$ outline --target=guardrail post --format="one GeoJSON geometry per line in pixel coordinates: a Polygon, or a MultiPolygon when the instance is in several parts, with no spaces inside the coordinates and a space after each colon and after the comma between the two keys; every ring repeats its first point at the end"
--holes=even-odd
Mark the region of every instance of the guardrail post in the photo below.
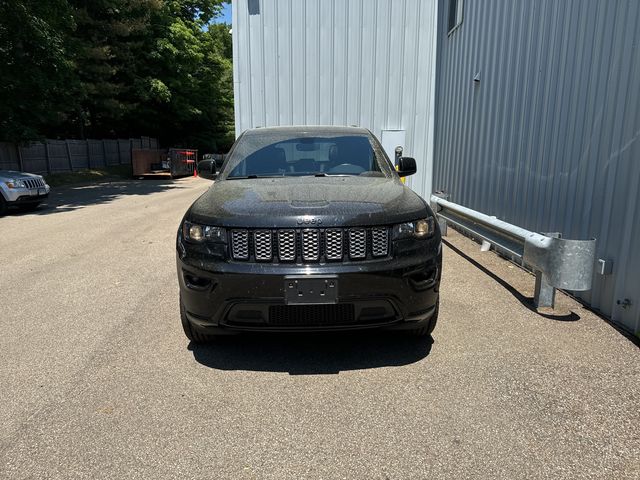
{"type": "MultiPolygon", "coordinates": [[[[438,222],[441,232],[441,236],[447,236],[447,223],[445,219],[437,214],[439,209],[437,202],[431,201],[431,206],[434,213],[438,222]]],[[[451,196],[442,191],[437,191],[432,195],[446,200],[451,196]]]]}
{"type": "Polygon", "coordinates": [[[537,308],[554,308],[555,302],[556,289],[546,282],[541,271],[535,271],[535,282],[534,305],[537,308]]]}
{"type": "MultiPolygon", "coordinates": [[[[555,303],[556,289],[547,282],[544,277],[542,272],[536,269],[535,274],[534,306],[537,308],[555,308],[555,303]]],[[[561,234],[556,232],[552,233],[545,233],[546,236],[554,238],[561,238],[561,234]]]]}

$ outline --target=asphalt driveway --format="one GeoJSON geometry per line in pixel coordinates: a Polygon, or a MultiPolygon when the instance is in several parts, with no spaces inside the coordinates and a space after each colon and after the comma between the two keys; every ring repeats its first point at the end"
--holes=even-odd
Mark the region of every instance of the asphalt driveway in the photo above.
{"type": "Polygon", "coordinates": [[[542,317],[530,308],[534,278],[457,234],[449,235],[445,249],[441,318],[431,341],[386,334],[229,338],[206,347],[191,347],[182,333],[179,320],[174,252],[175,233],[185,209],[210,183],[204,180],[189,178],[173,182],[129,182],[59,189],[38,212],[0,217],[0,478],[367,478],[568,478],[640,479],[640,349],[603,320],[563,295],[557,312],[542,317]]]}

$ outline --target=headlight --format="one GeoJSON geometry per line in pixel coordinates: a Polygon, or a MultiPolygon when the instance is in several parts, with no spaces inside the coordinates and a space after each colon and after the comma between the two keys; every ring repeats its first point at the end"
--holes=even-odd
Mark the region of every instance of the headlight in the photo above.
{"type": "Polygon", "coordinates": [[[419,220],[414,223],[415,229],[414,233],[416,237],[421,238],[427,237],[431,235],[434,231],[434,222],[432,217],[427,218],[419,220]]]}
{"type": "Polygon", "coordinates": [[[200,225],[188,223],[185,222],[185,238],[196,242],[200,242],[204,240],[204,228],[200,225]]]}
{"type": "Polygon", "coordinates": [[[428,217],[428,218],[417,220],[412,222],[408,222],[396,225],[394,229],[394,238],[398,239],[405,238],[418,238],[422,239],[431,237],[435,231],[435,222],[433,217],[428,217]]]}
{"type": "Polygon", "coordinates": [[[16,188],[25,188],[25,184],[23,180],[10,180],[5,183],[7,187],[11,189],[16,188]]]}
{"type": "Polygon", "coordinates": [[[226,237],[224,229],[220,227],[208,226],[197,224],[187,221],[185,221],[182,226],[183,236],[186,240],[196,243],[201,243],[205,240],[216,242],[225,242],[226,237]]]}

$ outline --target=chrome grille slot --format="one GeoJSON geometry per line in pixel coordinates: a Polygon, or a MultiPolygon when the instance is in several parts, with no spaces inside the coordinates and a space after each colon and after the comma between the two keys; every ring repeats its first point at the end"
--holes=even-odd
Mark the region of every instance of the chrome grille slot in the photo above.
{"type": "Polygon", "coordinates": [[[263,261],[270,261],[272,258],[272,254],[273,250],[272,245],[272,235],[271,231],[267,230],[259,230],[254,232],[254,244],[255,256],[256,260],[263,261]]]}
{"type": "Polygon", "coordinates": [[[296,257],[296,232],[293,230],[278,230],[278,256],[281,261],[294,261],[296,257]]]}
{"type": "Polygon", "coordinates": [[[342,259],[343,253],[343,234],[342,230],[336,229],[329,229],[325,231],[325,255],[328,260],[338,260],[342,259]]]}
{"type": "Polygon", "coordinates": [[[306,229],[302,231],[302,256],[303,260],[308,261],[315,261],[319,259],[320,253],[320,248],[319,241],[320,237],[319,230],[315,229],[306,229]]]}
{"type": "Polygon", "coordinates": [[[248,260],[249,256],[249,236],[247,230],[231,230],[231,237],[232,255],[234,259],[244,260],[248,260]]]}
{"type": "Polygon", "coordinates": [[[383,227],[376,227],[371,229],[372,243],[372,256],[377,257],[386,256],[388,253],[388,229],[383,227]]]}
{"type": "Polygon", "coordinates": [[[44,182],[42,180],[38,179],[23,179],[24,182],[26,187],[30,189],[33,189],[44,186],[44,182]]]}
{"type": "Polygon", "coordinates": [[[349,230],[349,254],[350,258],[355,259],[361,259],[366,258],[366,244],[367,246],[366,237],[366,230],[362,228],[353,228],[349,230]]]}

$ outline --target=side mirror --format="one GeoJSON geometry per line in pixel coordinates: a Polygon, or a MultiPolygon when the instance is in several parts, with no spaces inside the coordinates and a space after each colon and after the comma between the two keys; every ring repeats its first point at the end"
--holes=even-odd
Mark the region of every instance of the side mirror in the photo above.
{"type": "Polygon", "coordinates": [[[215,180],[217,176],[216,162],[213,159],[201,160],[197,165],[198,175],[203,178],[213,180],[215,180]]]}
{"type": "Polygon", "coordinates": [[[414,158],[410,157],[400,157],[398,164],[398,176],[403,177],[409,176],[415,174],[417,170],[416,166],[416,162],[414,158]]]}

